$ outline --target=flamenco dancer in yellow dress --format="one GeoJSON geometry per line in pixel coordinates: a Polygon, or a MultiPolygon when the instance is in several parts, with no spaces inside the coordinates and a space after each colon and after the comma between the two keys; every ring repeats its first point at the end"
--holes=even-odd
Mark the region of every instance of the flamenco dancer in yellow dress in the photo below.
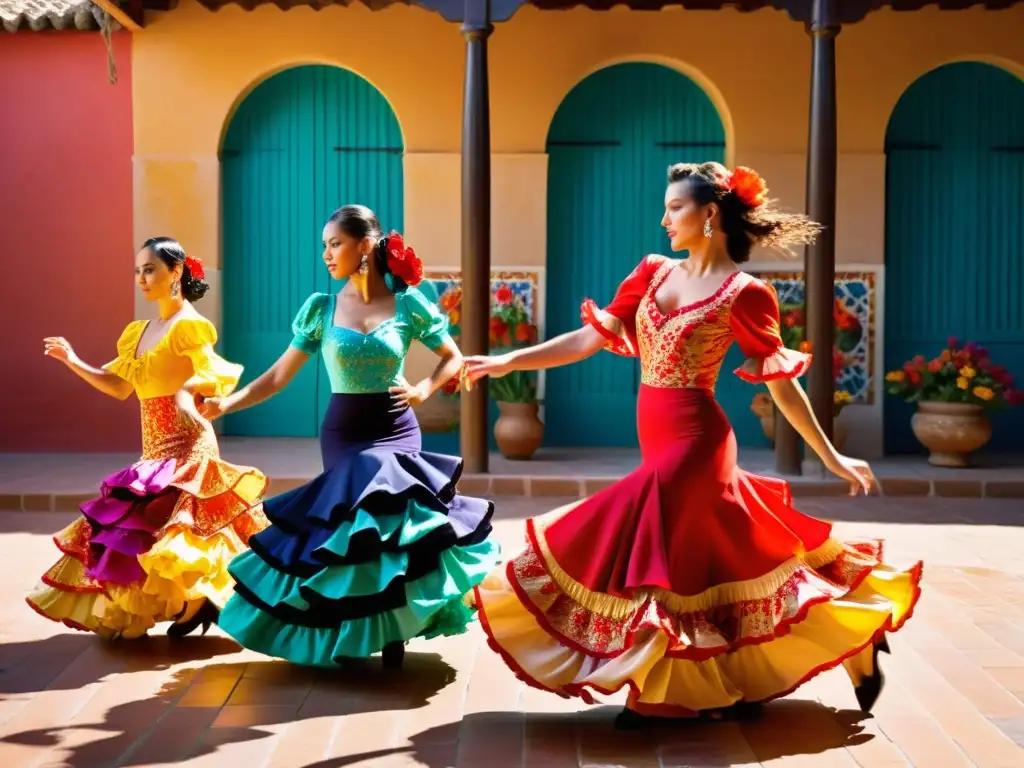
{"type": "Polygon", "coordinates": [[[765,182],[752,170],[709,163],[671,167],[663,221],[674,251],[689,251],[688,260],[646,256],[604,309],[585,301],[582,328],[531,348],[501,356],[466,358],[469,381],[517,370],[549,368],[581,360],[604,348],[641,359],[642,377],[637,416],[642,463],[634,472],[596,495],[527,522],[527,548],[475,590],[474,600],[491,646],[523,681],[544,690],[591,701],[591,690],[609,694],[627,687],[630,696],[616,726],[633,729],[656,719],[752,715],[759,703],[788,694],[821,672],[842,664],[850,675],[862,709],[870,711],[883,685],[876,654],[887,650],[886,633],[899,629],[911,614],[920,594],[921,562],[901,571],[883,563],[881,541],[845,542],[834,539],[831,524],[798,512],[786,481],[749,474],[738,467],[736,438],[713,392],[726,350],[737,341],[749,362],[736,372],[743,380],[766,383],[779,409],[832,472],[849,481],[854,492],[869,490],[873,479],[867,463],[840,455],[824,436],[796,379],[808,370],[810,357],[782,346],[777,298],[771,287],[738,269],[756,242],[773,247],[810,241],[819,228],[804,217],[776,211],[765,198],[765,182]]]}
{"type": "Polygon", "coordinates": [[[100,496],[81,505],[82,516],[53,538],[63,555],[27,599],[29,605],[46,618],[108,638],[138,638],[159,622],[174,621],[167,634],[181,637],[202,624],[204,634],[232,593],[233,582],[226,569],[231,559],[246,549],[249,537],[267,526],[260,501],[268,480],[254,468],[234,466],[221,460],[212,424],[198,414],[195,399],[226,395],[235,388],[243,369],[222,359],[212,350],[217,337],[213,325],[191,306],[208,291],[200,260],[188,257],[179,242],[163,237],[148,240],[136,257],[136,279],[145,299],[159,303],[159,319],[131,322],[118,340],[116,358],[98,370],[78,358],[65,338],[45,338],[45,354],[62,363],[102,393],[124,400],[134,392],[141,403],[143,447],[141,460],[108,476],[102,483],[100,496]]]}

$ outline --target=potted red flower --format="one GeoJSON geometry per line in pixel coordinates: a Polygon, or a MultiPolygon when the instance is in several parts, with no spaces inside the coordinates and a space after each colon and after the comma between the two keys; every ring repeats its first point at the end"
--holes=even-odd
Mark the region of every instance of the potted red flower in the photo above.
{"type": "MultiPolygon", "coordinates": [[[[417,417],[424,433],[450,433],[458,430],[460,421],[460,377],[455,377],[446,383],[440,391],[417,408],[417,417]]],[[[438,306],[448,317],[450,334],[458,344],[460,336],[462,291],[459,283],[452,283],[438,298],[438,306]]]]}
{"type": "MultiPolygon", "coordinates": [[[[527,371],[514,371],[489,382],[489,392],[498,405],[500,413],[494,432],[498,448],[505,457],[512,459],[529,459],[543,441],[544,426],[539,417],[539,405],[537,394],[536,373],[527,371]]],[[[490,345],[492,353],[499,354],[536,343],[538,329],[531,322],[523,300],[506,285],[502,285],[494,292],[490,325],[490,345]]]]}
{"type": "Polygon", "coordinates": [[[929,463],[938,466],[959,468],[969,466],[971,454],[985,446],[991,438],[992,429],[987,412],[1022,403],[1022,393],[1014,388],[1013,378],[1004,368],[993,364],[986,349],[970,342],[961,346],[956,337],[951,337],[939,355],[931,360],[919,355],[886,375],[887,393],[918,405],[912,420],[912,428],[916,437],[929,451],[929,463]]]}

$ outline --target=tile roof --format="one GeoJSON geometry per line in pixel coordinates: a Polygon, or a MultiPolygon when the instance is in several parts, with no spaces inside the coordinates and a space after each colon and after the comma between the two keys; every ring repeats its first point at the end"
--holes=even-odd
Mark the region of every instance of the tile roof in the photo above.
{"type": "Polygon", "coordinates": [[[0,0],[0,19],[5,30],[9,32],[76,29],[77,30],[95,30],[101,27],[104,15],[103,11],[89,0],[0,0]]]}

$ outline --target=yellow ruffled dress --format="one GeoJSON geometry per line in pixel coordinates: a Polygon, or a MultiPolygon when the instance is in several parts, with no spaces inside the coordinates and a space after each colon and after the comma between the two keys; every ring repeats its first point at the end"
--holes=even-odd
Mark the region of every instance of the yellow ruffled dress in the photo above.
{"type": "Polygon", "coordinates": [[[140,461],[105,478],[100,496],[81,505],[82,515],[53,538],[63,555],[26,599],[31,607],[49,619],[106,637],[138,638],[160,621],[187,621],[208,600],[220,609],[232,594],[233,582],[226,569],[231,559],[246,549],[249,537],[268,526],[260,503],[269,480],[255,468],[233,465],[221,460],[213,426],[198,414],[192,396],[224,396],[234,390],[243,369],[215,354],[216,330],[208,320],[186,309],[151,350],[136,354],[148,320],[130,323],[117,342],[118,357],[103,367],[131,384],[141,404],[143,451],[140,461]]]}

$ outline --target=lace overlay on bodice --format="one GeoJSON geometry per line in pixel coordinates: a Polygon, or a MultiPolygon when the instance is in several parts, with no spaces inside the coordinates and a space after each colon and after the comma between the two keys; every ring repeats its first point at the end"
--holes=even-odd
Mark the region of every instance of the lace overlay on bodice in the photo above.
{"type": "Polygon", "coordinates": [[[734,339],[728,320],[733,300],[752,278],[741,271],[729,276],[712,296],[663,314],[655,301],[655,293],[676,265],[671,259],[659,268],[639,306],[636,318],[638,347],[641,364],[641,383],[651,386],[665,388],[692,388],[714,390],[724,358],[734,339]]]}
{"type": "Polygon", "coordinates": [[[762,383],[784,378],[793,379],[805,374],[811,362],[811,355],[785,348],[781,338],[778,299],[772,286],[742,272],[731,274],[712,296],[664,314],[656,303],[655,294],[678,262],[663,256],[653,255],[645,258],[621,284],[613,300],[603,310],[588,298],[581,307],[581,319],[605,339],[605,348],[618,355],[641,358],[641,382],[650,387],[714,390],[723,361],[732,343],[736,341],[748,361],[733,373],[750,383],[762,383]]]}

